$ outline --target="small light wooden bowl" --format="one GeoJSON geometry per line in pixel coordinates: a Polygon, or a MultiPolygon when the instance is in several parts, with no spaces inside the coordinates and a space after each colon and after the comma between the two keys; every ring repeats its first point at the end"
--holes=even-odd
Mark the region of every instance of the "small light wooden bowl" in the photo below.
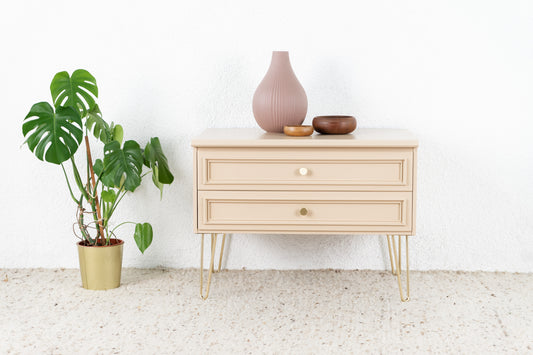
{"type": "Polygon", "coordinates": [[[302,126],[284,126],[284,133],[289,136],[307,136],[311,135],[314,131],[313,127],[309,125],[304,125],[302,126]]]}

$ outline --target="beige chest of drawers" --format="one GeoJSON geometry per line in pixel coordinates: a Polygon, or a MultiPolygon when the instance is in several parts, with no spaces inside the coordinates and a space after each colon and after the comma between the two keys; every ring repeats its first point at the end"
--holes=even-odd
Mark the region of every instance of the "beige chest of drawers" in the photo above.
{"type": "MultiPolygon", "coordinates": [[[[387,236],[392,272],[397,275],[402,300],[407,300],[403,297],[401,285],[401,236],[405,236],[406,261],[408,262],[407,236],[415,234],[416,198],[416,169],[418,140],[407,131],[391,129],[360,129],[349,135],[313,135],[309,137],[289,137],[282,134],[265,133],[258,129],[209,129],[192,141],[194,152],[194,232],[202,235],[202,258],[203,254],[203,234],[211,234],[212,250],[208,287],[210,283],[217,235],[229,233],[338,234],[381,234],[387,236]]],[[[219,267],[223,249],[222,245],[219,267]]]]}

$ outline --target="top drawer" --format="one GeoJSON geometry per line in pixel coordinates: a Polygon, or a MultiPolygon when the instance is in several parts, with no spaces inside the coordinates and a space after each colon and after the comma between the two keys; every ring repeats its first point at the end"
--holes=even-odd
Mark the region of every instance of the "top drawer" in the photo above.
{"type": "Polygon", "coordinates": [[[378,191],[412,191],[412,176],[413,148],[272,148],[197,148],[198,168],[198,190],[297,190],[378,191]]]}

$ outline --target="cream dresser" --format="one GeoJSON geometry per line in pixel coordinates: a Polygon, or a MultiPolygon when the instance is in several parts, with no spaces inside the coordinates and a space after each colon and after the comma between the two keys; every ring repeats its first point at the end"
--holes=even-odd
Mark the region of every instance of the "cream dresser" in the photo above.
{"type": "Polygon", "coordinates": [[[194,151],[194,232],[202,235],[201,270],[201,294],[204,299],[208,297],[212,273],[220,270],[226,234],[230,233],[335,234],[375,234],[387,236],[392,273],[396,275],[402,301],[409,300],[408,236],[415,235],[417,139],[408,131],[393,129],[359,129],[348,135],[314,135],[307,137],[290,137],[283,134],[266,133],[258,129],[235,128],[231,129],[208,129],[191,141],[194,151]],[[211,256],[206,293],[203,289],[203,251],[205,234],[211,234],[211,256]],[[214,265],[217,234],[223,234],[217,271],[214,265]],[[404,244],[406,289],[405,298],[402,286],[402,244],[404,244]]]}

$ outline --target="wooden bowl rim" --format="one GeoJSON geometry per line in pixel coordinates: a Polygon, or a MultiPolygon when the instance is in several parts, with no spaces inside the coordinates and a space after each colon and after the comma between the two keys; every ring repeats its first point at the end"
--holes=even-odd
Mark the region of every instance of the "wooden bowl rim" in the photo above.
{"type": "Polygon", "coordinates": [[[321,116],[315,116],[314,119],[329,119],[344,120],[348,120],[355,119],[355,117],[354,116],[346,115],[325,115],[321,116]]]}

